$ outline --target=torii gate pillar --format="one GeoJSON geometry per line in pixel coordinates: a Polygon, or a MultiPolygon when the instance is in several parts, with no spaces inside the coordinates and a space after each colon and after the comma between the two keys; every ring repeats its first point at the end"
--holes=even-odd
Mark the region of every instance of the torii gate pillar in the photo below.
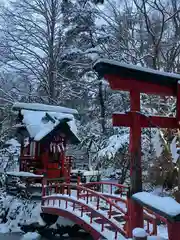
{"type": "MultiPolygon", "coordinates": [[[[132,117],[132,124],[130,128],[130,154],[131,158],[130,165],[130,170],[131,190],[131,194],[137,193],[142,191],[142,179],[141,158],[141,136],[140,115],[140,92],[131,90],[130,93],[130,110],[132,117]]],[[[131,215],[131,229],[133,229],[137,227],[143,227],[143,211],[142,207],[138,204],[134,202],[131,202],[130,217],[131,215]]]]}

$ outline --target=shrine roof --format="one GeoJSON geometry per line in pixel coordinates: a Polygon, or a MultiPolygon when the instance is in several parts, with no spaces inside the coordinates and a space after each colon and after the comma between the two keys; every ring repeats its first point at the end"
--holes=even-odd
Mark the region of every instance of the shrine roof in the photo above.
{"type": "MultiPolygon", "coordinates": [[[[47,106],[51,106],[46,104],[44,108],[43,109],[43,104],[39,104],[41,105],[41,110],[38,111],[37,108],[32,110],[28,110],[33,108],[32,107],[31,103],[30,106],[27,104],[20,107],[21,106],[17,104],[12,108],[20,111],[21,121],[21,125],[18,125],[19,129],[25,127],[29,135],[29,137],[35,141],[40,141],[57,129],[59,126],[63,126],[63,128],[66,128],[66,131],[69,139],[72,144],[80,142],[80,141],[77,135],[77,129],[75,121],[73,114],[69,113],[60,112],[60,110],[57,106],[58,112],[46,111],[44,110],[46,109],[48,110],[47,106]]],[[[54,106],[55,108],[49,108],[55,110],[56,110],[56,106],[54,106]]],[[[65,110],[67,109],[69,108],[65,108],[65,110]]],[[[61,130],[65,130],[63,129],[61,128],[61,130]]]]}
{"type": "Polygon", "coordinates": [[[126,79],[132,79],[141,81],[145,81],[158,84],[159,85],[173,87],[173,88],[177,86],[177,84],[180,79],[180,74],[177,74],[155,70],[148,68],[142,67],[135,65],[123,63],[117,61],[105,59],[100,59],[95,62],[93,69],[102,77],[106,75],[114,75],[122,77],[126,79]]]}

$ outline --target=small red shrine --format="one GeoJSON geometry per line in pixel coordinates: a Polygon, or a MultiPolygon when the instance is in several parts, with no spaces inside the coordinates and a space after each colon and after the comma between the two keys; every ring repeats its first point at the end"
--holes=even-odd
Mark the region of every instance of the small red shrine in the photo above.
{"type": "Polygon", "coordinates": [[[78,144],[80,141],[77,135],[77,130],[75,122],[74,114],[79,114],[76,110],[64,107],[47,105],[35,103],[15,103],[13,106],[13,110],[19,112],[17,120],[17,125],[16,136],[18,140],[21,144],[20,163],[20,171],[27,172],[31,172],[38,175],[43,175],[47,178],[56,178],[69,177],[70,175],[72,157],[65,156],[66,148],[67,144],[78,144]]]}

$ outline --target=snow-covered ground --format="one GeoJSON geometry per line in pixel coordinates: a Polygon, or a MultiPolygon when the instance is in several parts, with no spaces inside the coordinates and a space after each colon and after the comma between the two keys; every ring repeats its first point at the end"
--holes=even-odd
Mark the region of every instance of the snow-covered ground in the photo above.
{"type": "Polygon", "coordinates": [[[41,238],[41,235],[35,232],[28,232],[27,234],[23,235],[22,240],[37,240],[41,238]]]}
{"type": "Polygon", "coordinates": [[[0,231],[1,233],[16,232],[21,232],[20,225],[26,224],[26,223],[30,224],[35,222],[42,226],[46,225],[45,224],[41,217],[40,218],[41,206],[39,201],[39,203],[33,202],[28,201],[30,200],[22,200],[12,196],[7,195],[5,192],[1,192],[0,201],[0,231]]]}

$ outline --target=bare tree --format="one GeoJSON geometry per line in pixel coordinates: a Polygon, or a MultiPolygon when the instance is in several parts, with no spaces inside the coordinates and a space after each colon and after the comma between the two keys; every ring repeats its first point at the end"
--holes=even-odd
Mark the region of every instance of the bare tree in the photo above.
{"type": "Polygon", "coordinates": [[[125,0],[119,1],[111,1],[107,0],[106,11],[99,9],[97,16],[104,20],[103,31],[99,33],[101,42],[100,46],[104,52],[104,54],[110,58],[135,64],[142,64],[140,65],[156,69],[163,69],[167,71],[177,71],[179,68],[179,38],[180,30],[179,32],[180,16],[180,5],[179,1],[175,0],[164,1],[164,2],[157,0],[135,0],[129,1],[125,0]]]}
{"type": "Polygon", "coordinates": [[[0,29],[4,37],[4,43],[9,50],[9,54],[7,58],[3,60],[5,64],[7,64],[32,76],[32,79],[36,79],[48,97],[48,101],[52,103],[55,99],[55,83],[57,76],[57,57],[61,52],[63,43],[62,41],[61,20],[60,9],[61,5],[59,0],[34,0],[30,1],[26,0],[11,1],[10,6],[4,7],[1,15],[5,25],[0,29]]]}
{"type": "Polygon", "coordinates": [[[179,45],[177,41],[177,35],[179,34],[178,29],[180,8],[179,8],[176,0],[172,0],[169,2],[162,2],[158,0],[154,1],[138,0],[134,0],[135,5],[143,22],[143,34],[146,35],[146,39],[144,39],[149,51],[149,55],[146,61],[149,59],[150,67],[157,69],[163,68],[168,71],[176,70],[172,68],[172,61],[176,59],[178,53],[177,44],[179,45]],[[171,30],[170,31],[169,26],[172,26],[171,30]],[[168,55],[171,54],[171,56],[168,55]]]}

